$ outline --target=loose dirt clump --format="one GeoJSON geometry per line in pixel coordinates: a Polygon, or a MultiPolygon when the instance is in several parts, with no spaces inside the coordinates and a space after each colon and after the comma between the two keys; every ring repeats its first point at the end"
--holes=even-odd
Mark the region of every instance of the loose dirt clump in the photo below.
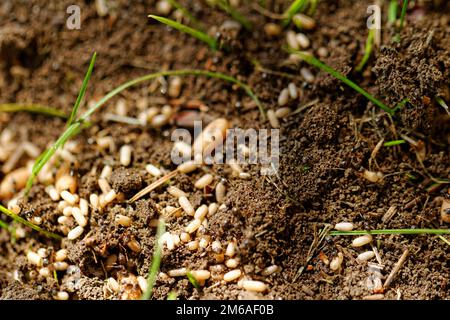
{"type": "Polygon", "coordinates": [[[117,192],[123,192],[124,194],[129,196],[136,192],[140,190],[143,184],[142,178],[139,172],[128,169],[119,168],[113,172],[110,179],[113,189],[117,192]]]}
{"type": "Polygon", "coordinates": [[[450,45],[448,34],[439,22],[439,18],[429,17],[430,21],[424,23],[418,27],[408,28],[400,44],[395,46],[383,47],[373,70],[381,94],[388,97],[396,97],[397,101],[391,98],[388,102],[393,105],[406,98],[412,106],[407,107],[401,110],[401,118],[405,126],[413,130],[421,129],[427,132],[433,130],[433,126],[440,113],[434,102],[434,96],[448,96],[448,86],[444,81],[449,78],[450,59],[446,53],[450,45]]]}

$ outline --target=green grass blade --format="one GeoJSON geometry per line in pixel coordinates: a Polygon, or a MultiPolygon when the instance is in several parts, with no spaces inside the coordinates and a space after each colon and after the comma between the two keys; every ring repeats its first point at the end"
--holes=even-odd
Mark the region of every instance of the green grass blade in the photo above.
{"type": "Polygon", "coordinates": [[[406,141],[401,139],[402,140],[398,140],[388,141],[383,144],[384,147],[390,147],[403,144],[407,142],[406,141]]]}
{"type": "Polygon", "coordinates": [[[396,34],[393,39],[395,43],[396,42],[399,43],[400,41],[400,34],[403,29],[404,23],[405,18],[408,5],[409,1],[407,0],[403,0],[403,4],[401,13],[400,22],[400,26],[396,34]]]}
{"type": "Polygon", "coordinates": [[[375,29],[369,29],[369,31],[365,46],[365,50],[364,55],[362,59],[358,65],[355,70],[358,72],[361,72],[369,59],[371,55],[373,48],[375,33],[375,29]]]}
{"type": "Polygon", "coordinates": [[[392,25],[396,23],[397,18],[398,4],[398,0],[391,0],[389,5],[388,12],[388,23],[392,25]]]}
{"type": "Polygon", "coordinates": [[[19,112],[23,111],[27,112],[40,114],[57,117],[63,118],[67,118],[67,116],[64,112],[50,107],[44,106],[37,104],[33,104],[10,103],[6,104],[0,104],[0,112],[19,112]]]}
{"type": "Polygon", "coordinates": [[[196,289],[200,289],[200,286],[194,275],[193,276],[192,272],[188,271],[187,270],[186,275],[189,281],[196,289]]]}
{"type": "Polygon", "coordinates": [[[409,235],[428,234],[439,235],[446,234],[450,234],[450,229],[381,229],[379,230],[367,230],[345,231],[331,231],[328,235],[334,236],[363,235],[367,234],[376,235],[409,235]]]}
{"type": "Polygon", "coordinates": [[[29,227],[34,230],[39,232],[48,237],[53,238],[58,240],[63,238],[62,237],[58,235],[45,230],[35,225],[19,216],[8,209],[0,205],[0,212],[1,212],[5,214],[14,220],[24,225],[29,227]]]}
{"type": "Polygon", "coordinates": [[[241,24],[246,30],[251,31],[252,27],[252,25],[248,19],[247,19],[240,13],[234,8],[230,5],[229,5],[227,1],[223,0],[219,0],[215,1],[215,3],[220,9],[224,11],[228,14],[235,20],[241,24]]]}
{"type": "Polygon", "coordinates": [[[325,64],[316,58],[306,53],[288,48],[289,52],[299,55],[305,62],[322,70],[323,71],[328,73],[337,79],[341,81],[365,97],[370,101],[383,110],[389,114],[393,115],[395,111],[387,106],[360,87],[355,83],[334,69],[325,64]]]}
{"type": "Polygon", "coordinates": [[[297,13],[302,11],[305,7],[308,1],[309,0],[295,0],[290,6],[284,13],[285,18],[282,23],[285,28],[291,21],[293,16],[297,13]]]}
{"type": "Polygon", "coordinates": [[[151,299],[153,292],[153,288],[155,284],[158,273],[160,267],[162,252],[162,244],[160,240],[162,236],[165,232],[165,224],[163,220],[160,220],[158,224],[156,237],[155,238],[154,250],[152,262],[148,275],[147,282],[147,290],[141,295],[141,300],[147,300],[151,299]]]}
{"type": "Polygon", "coordinates": [[[188,19],[191,24],[196,28],[200,30],[203,30],[204,28],[203,24],[197,19],[184,7],[177,1],[175,0],[168,0],[169,3],[174,7],[180,11],[184,17],[188,19]]]}
{"type": "Polygon", "coordinates": [[[404,22],[408,5],[409,1],[410,0],[403,0],[403,4],[401,13],[400,22],[400,28],[399,32],[401,32],[403,28],[404,24],[404,22]]]}
{"type": "Polygon", "coordinates": [[[81,102],[85,95],[88,83],[92,74],[97,54],[95,51],[91,59],[89,67],[84,79],[76,101],[71,113],[71,114],[67,122],[67,126],[69,126],[75,121],[77,112],[81,103],[81,102]]]}
{"type": "Polygon", "coordinates": [[[101,99],[92,107],[83,114],[77,121],[70,125],[52,146],[39,156],[33,167],[31,175],[27,182],[26,193],[27,195],[35,179],[43,167],[50,159],[54,154],[58,148],[62,146],[82,129],[82,124],[85,124],[88,120],[90,116],[109,100],[124,90],[128,88],[146,81],[164,76],[203,76],[220,79],[237,85],[243,89],[252,99],[258,107],[263,121],[266,120],[265,110],[258,98],[253,92],[249,86],[233,77],[220,73],[203,70],[182,70],[164,71],[148,74],[124,83],[110,92],[101,99]]]}
{"type": "Polygon", "coordinates": [[[90,109],[83,115],[79,118],[83,121],[87,120],[95,111],[113,97],[124,90],[140,83],[146,81],[164,76],[203,76],[220,79],[237,85],[243,89],[246,93],[255,103],[258,107],[260,111],[262,119],[266,119],[264,107],[248,85],[240,81],[235,78],[222,73],[212,72],[205,70],[186,69],[180,70],[164,71],[148,74],[124,83],[110,92],[101,99],[90,109]]]}
{"type": "Polygon", "coordinates": [[[166,18],[154,15],[149,15],[149,17],[169,26],[180,31],[188,34],[194,37],[203,42],[207,43],[212,50],[217,50],[218,48],[218,44],[217,40],[203,32],[180,23],[166,18]]]}

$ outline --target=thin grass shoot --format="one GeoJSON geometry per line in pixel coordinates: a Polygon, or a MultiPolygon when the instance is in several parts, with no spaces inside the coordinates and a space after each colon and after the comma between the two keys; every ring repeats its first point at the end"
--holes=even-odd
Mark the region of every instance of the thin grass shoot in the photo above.
{"type": "Polygon", "coordinates": [[[200,289],[200,286],[194,275],[193,275],[191,271],[187,271],[186,274],[187,277],[189,281],[196,289],[200,289]]]}
{"type": "Polygon", "coordinates": [[[397,19],[398,4],[398,0],[391,0],[389,4],[388,11],[388,22],[390,25],[394,25],[397,19]]]}
{"type": "Polygon", "coordinates": [[[306,7],[308,0],[295,0],[284,13],[285,18],[282,23],[285,28],[291,21],[294,15],[301,11],[306,7]]]}
{"type": "Polygon", "coordinates": [[[92,56],[88,70],[83,81],[76,101],[73,108],[70,116],[67,122],[67,126],[69,126],[74,122],[76,118],[77,112],[85,95],[88,83],[92,74],[97,54],[98,53],[94,52],[93,56],[92,56]]]}
{"type": "Polygon", "coordinates": [[[381,229],[377,230],[366,230],[344,231],[331,231],[328,235],[335,236],[341,236],[360,235],[364,235],[368,234],[373,235],[415,235],[426,234],[437,235],[450,234],[450,229],[381,229]]]}
{"type": "Polygon", "coordinates": [[[402,10],[401,12],[400,21],[400,25],[398,30],[394,38],[395,43],[396,42],[400,42],[400,34],[403,29],[406,13],[409,1],[410,0],[403,0],[402,10]]]}
{"type": "Polygon", "coordinates": [[[392,116],[394,114],[396,109],[392,109],[390,108],[382,102],[377,99],[358,85],[336,70],[330,67],[321,61],[307,53],[295,50],[291,48],[288,48],[288,52],[290,52],[299,55],[303,60],[309,64],[322,70],[323,71],[328,73],[345,84],[353,89],[365,97],[374,104],[392,116]]]}
{"type": "Polygon", "coordinates": [[[34,230],[39,232],[44,235],[50,238],[53,238],[59,240],[63,238],[61,236],[45,230],[34,224],[24,219],[8,209],[1,205],[0,206],[0,211],[14,220],[34,230]]]}
{"type": "Polygon", "coordinates": [[[439,234],[438,238],[445,243],[450,246],[450,241],[444,237],[440,235],[439,234]]]}
{"type": "Polygon", "coordinates": [[[12,103],[5,104],[0,104],[0,112],[27,112],[39,114],[67,119],[67,114],[60,110],[50,107],[37,104],[32,104],[12,103]]]}
{"type": "Polygon", "coordinates": [[[394,140],[385,142],[383,145],[385,147],[390,147],[399,145],[407,143],[406,142],[406,141],[402,139],[398,139],[400,140],[394,140]]]}
{"type": "Polygon", "coordinates": [[[152,298],[153,290],[159,270],[161,261],[162,251],[162,243],[160,240],[162,236],[165,232],[165,222],[160,218],[157,228],[157,233],[155,239],[154,249],[152,263],[148,274],[147,281],[147,290],[141,295],[141,300],[148,300],[152,298]]]}
{"type": "Polygon", "coordinates": [[[199,30],[190,27],[183,24],[170,19],[155,15],[149,15],[149,17],[171,27],[179,31],[190,35],[201,41],[205,42],[213,51],[219,49],[218,41],[214,38],[199,30]]]}
{"type": "Polygon", "coordinates": [[[362,59],[355,69],[357,72],[361,72],[368,61],[372,53],[373,49],[375,34],[375,29],[369,29],[368,36],[366,41],[364,54],[362,59]]]}

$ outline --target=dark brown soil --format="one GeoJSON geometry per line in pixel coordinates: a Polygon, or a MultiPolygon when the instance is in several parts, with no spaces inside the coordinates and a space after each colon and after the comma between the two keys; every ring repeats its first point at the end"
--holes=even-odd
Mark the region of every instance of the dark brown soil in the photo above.
{"type": "MultiPolygon", "coordinates": [[[[383,27],[381,46],[370,60],[363,76],[354,72],[354,66],[361,59],[367,34],[366,21],[369,2],[352,0],[321,1],[316,13],[317,29],[308,33],[314,54],[322,46],[330,53],[323,61],[356,81],[391,107],[407,97],[408,102],[393,119],[337,80],[304,64],[292,66],[285,63],[287,55],[282,49],[285,36],[267,37],[262,29],[265,23],[274,21],[261,15],[246,4],[240,9],[256,26],[251,33],[242,31],[235,37],[224,34],[232,49],[228,52],[213,52],[191,37],[148,20],[147,15],[154,10],[156,1],[112,1],[117,7],[105,17],[98,17],[93,1],[77,1],[82,13],[82,30],[68,30],[65,26],[66,8],[75,1],[3,1],[0,5],[0,102],[30,102],[53,106],[67,112],[71,110],[93,50],[99,53],[87,94],[87,101],[98,99],[122,82],[152,71],[187,68],[217,71],[235,76],[250,84],[267,109],[276,109],[279,92],[292,80],[256,70],[250,61],[255,57],[266,68],[298,76],[301,68],[309,68],[316,76],[314,83],[295,81],[302,93],[300,105],[316,100],[311,106],[281,122],[280,169],[278,176],[262,177],[257,166],[245,167],[253,178],[244,180],[233,177],[228,166],[214,165],[188,175],[180,175],[169,182],[188,193],[194,208],[205,202],[203,192],[195,189],[192,182],[206,172],[214,173],[215,183],[224,178],[228,191],[224,206],[208,220],[208,235],[223,242],[237,239],[242,272],[250,277],[268,283],[269,291],[264,294],[249,294],[234,284],[215,285],[211,280],[199,291],[184,278],[158,278],[153,298],[166,299],[168,292],[176,291],[180,299],[360,299],[373,293],[367,286],[368,266],[355,260],[361,250],[351,247],[351,237],[327,237],[308,263],[308,251],[318,231],[327,224],[350,221],[359,229],[431,228],[449,227],[440,220],[440,202],[448,193],[448,183],[431,189],[432,177],[450,179],[449,119],[443,108],[435,104],[434,97],[439,95],[449,102],[450,54],[450,4],[446,1],[418,1],[409,12],[400,43],[392,42],[393,28],[383,27]],[[401,133],[426,144],[426,157],[421,166],[412,147],[407,144],[391,148],[381,148],[374,161],[369,159],[378,142],[399,139],[401,133]],[[361,176],[365,168],[383,172],[386,177],[379,183],[370,183],[361,176]],[[331,261],[340,251],[345,256],[340,273],[332,272],[324,257],[331,261]],[[263,278],[260,271],[273,264],[280,266],[282,271],[263,278]],[[388,223],[382,222],[381,217],[394,204],[399,210],[388,223]],[[415,175],[416,180],[409,179],[407,174],[415,175]]],[[[92,212],[85,235],[75,241],[54,241],[28,230],[26,238],[12,242],[7,230],[0,229],[0,299],[50,299],[58,289],[68,291],[72,299],[104,299],[104,280],[110,277],[121,279],[131,274],[145,276],[151,265],[156,229],[149,225],[158,215],[158,206],[175,205],[177,200],[158,189],[133,204],[117,201],[102,212],[92,212]],[[69,264],[77,267],[66,273],[58,272],[58,283],[53,277],[30,279],[32,267],[26,260],[26,251],[40,247],[67,248],[69,264]],[[113,222],[116,213],[132,218],[132,227],[124,228],[113,222]],[[105,270],[106,257],[117,255],[116,267],[105,270]],[[126,244],[133,239],[139,242],[141,250],[135,253],[126,244]]],[[[156,180],[144,170],[147,163],[160,165],[170,171],[177,167],[170,161],[170,133],[177,125],[169,125],[157,130],[105,121],[102,111],[114,109],[115,98],[91,119],[92,125],[75,139],[82,145],[72,169],[79,182],[79,196],[86,198],[93,192],[99,192],[97,178],[105,163],[114,168],[109,182],[115,191],[124,193],[126,199],[156,180]],[[93,137],[99,134],[113,136],[116,145],[131,144],[134,150],[132,165],[125,169],[120,165],[118,152],[97,151],[93,137]]],[[[410,250],[409,257],[384,296],[389,299],[450,299],[450,247],[434,235],[412,236],[375,236],[384,265],[383,278],[388,275],[406,248],[410,250]]],[[[120,95],[126,100],[130,116],[137,116],[140,97],[148,98],[149,105],[171,103],[181,112],[187,101],[199,100],[209,108],[198,112],[205,121],[221,117],[229,119],[235,128],[270,128],[270,124],[260,122],[259,113],[242,91],[219,80],[188,76],[184,80],[180,106],[147,83],[133,88],[120,95]]],[[[29,140],[42,150],[59,136],[64,128],[64,120],[25,113],[0,114],[0,131],[10,128],[18,141],[29,140]]],[[[42,227],[59,234],[57,204],[44,192],[44,186],[35,184],[28,200],[21,203],[23,218],[43,217],[42,227]]],[[[177,268],[206,269],[216,263],[209,250],[194,253],[181,246],[162,257],[161,272],[177,268]]],[[[226,14],[210,8],[202,1],[181,1],[210,28],[216,28],[229,19],[226,14]]],[[[191,220],[184,216],[167,219],[171,231],[180,231],[191,220]]],[[[266,1],[270,11],[281,12],[288,2],[266,1]]],[[[297,110],[297,102],[289,106],[297,110]]]]}

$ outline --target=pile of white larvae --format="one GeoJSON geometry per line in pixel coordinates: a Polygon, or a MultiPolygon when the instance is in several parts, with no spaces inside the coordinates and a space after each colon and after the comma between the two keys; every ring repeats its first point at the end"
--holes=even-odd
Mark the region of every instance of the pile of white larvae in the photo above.
{"type": "MultiPolygon", "coordinates": [[[[192,217],[181,232],[165,232],[159,240],[164,253],[174,250],[184,245],[189,251],[204,251],[212,254],[216,264],[212,265],[207,269],[197,270],[190,270],[187,266],[159,273],[159,279],[164,280],[171,278],[186,277],[189,270],[196,279],[199,285],[204,286],[208,280],[220,285],[236,281],[239,287],[252,292],[265,292],[268,288],[264,282],[253,280],[244,274],[239,267],[240,261],[238,254],[238,245],[236,239],[227,243],[212,239],[208,232],[208,218],[214,215],[219,210],[227,210],[226,205],[222,203],[226,198],[226,187],[223,181],[214,182],[218,180],[210,173],[206,173],[192,183],[195,188],[201,190],[207,189],[214,193],[216,201],[208,204],[201,204],[197,209],[191,204],[188,193],[173,185],[167,187],[166,192],[177,199],[178,207],[169,205],[164,207],[157,206],[161,213],[162,218],[172,216],[178,217],[185,215],[192,217]]],[[[131,275],[125,279],[120,280],[112,278],[107,279],[104,290],[106,297],[130,298],[139,296],[139,291],[144,292],[147,288],[147,283],[144,277],[131,275]],[[128,287],[135,288],[126,292],[121,291],[123,281],[136,284],[128,287]]],[[[223,138],[229,125],[228,121],[224,119],[217,119],[208,125],[196,139],[193,145],[202,144],[200,150],[209,150],[215,148],[211,144],[218,143],[219,139],[213,138],[219,136],[223,138]]],[[[189,174],[201,168],[202,164],[192,161],[188,161],[179,165],[176,171],[185,174],[189,174]]],[[[159,179],[164,178],[167,170],[149,163],[145,168],[149,174],[159,179]]],[[[133,223],[132,219],[118,213],[115,218],[116,223],[124,227],[131,227],[133,223]]],[[[261,276],[266,277],[280,271],[279,266],[271,265],[261,271],[261,276]]],[[[238,164],[232,163],[230,167],[234,175],[243,178],[247,177],[238,164]]],[[[117,256],[113,255],[106,260],[106,269],[117,261],[117,256]]],[[[121,165],[128,165],[130,156],[127,150],[123,161],[121,152],[121,165]]],[[[150,226],[155,227],[159,224],[159,220],[155,219],[150,222],[150,226]]],[[[192,148],[188,145],[180,146],[175,144],[174,148],[192,148]]],[[[190,152],[193,150],[184,150],[190,152]]]]}
{"type": "MultiPolygon", "coordinates": [[[[381,259],[376,248],[377,247],[372,246],[372,250],[361,252],[357,257],[357,262],[363,262],[368,261],[375,257],[376,257],[381,266],[381,259]]],[[[361,248],[367,245],[372,244],[373,239],[371,235],[367,234],[368,235],[363,235],[355,238],[352,243],[352,246],[356,248],[361,248]]],[[[340,251],[335,258],[333,258],[329,264],[331,270],[336,272],[340,272],[344,257],[340,251]]],[[[353,223],[347,222],[340,222],[335,225],[335,229],[338,231],[352,231],[354,227],[353,223]]],[[[325,261],[328,262],[328,260],[325,261]]]]}
{"type": "Polygon", "coordinates": [[[283,89],[280,93],[278,99],[278,106],[279,108],[275,111],[271,109],[267,111],[267,117],[271,126],[274,128],[279,128],[280,124],[279,119],[283,119],[287,117],[291,114],[291,109],[287,105],[289,101],[294,101],[300,99],[300,92],[295,83],[289,83],[288,87],[283,89]]]}
{"type": "MultiPolygon", "coordinates": [[[[193,218],[185,226],[183,231],[177,233],[168,231],[161,236],[160,240],[164,254],[184,245],[190,251],[203,251],[212,255],[216,263],[203,270],[191,270],[192,274],[201,286],[214,282],[215,284],[237,282],[239,287],[252,292],[265,292],[269,289],[266,283],[246,276],[240,266],[240,258],[238,254],[238,244],[236,240],[225,243],[208,235],[208,218],[214,215],[219,210],[228,210],[224,202],[226,198],[226,186],[223,179],[218,179],[208,172],[193,182],[194,188],[202,190],[207,189],[215,195],[215,201],[194,208],[187,193],[173,185],[167,187],[166,192],[176,198],[179,206],[158,206],[162,218],[173,215],[180,216],[184,214],[193,218]]],[[[71,164],[76,163],[76,154],[81,151],[77,142],[70,141],[45,165],[38,177],[39,182],[46,184],[45,190],[51,200],[57,202],[57,209],[61,215],[57,218],[59,231],[71,241],[79,241],[88,227],[91,210],[103,211],[110,205],[122,203],[125,199],[124,194],[118,193],[109,185],[108,180],[114,172],[110,164],[103,167],[98,178],[99,194],[91,193],[87,199],[82,199],[78,193],[78,182],[70,168],[71,164]],[[60,163],[56,169],[56,161],[60,163]]],[[[28,262],[37,268],[31,272],[40,279],[53,276],[52,271],[65,271],[70,266],[65,260],[68,252],[63,248],[55,253],[48,253],[45,248],[39,248],[36,252],[31,250],[27,252],[28,262]]],[[[147,281],[143,276],[129,275],[116,279],[110,277],[104,281],[104,298],[137,299],[147,288],[147,281]]],[[[218,133],[223,140],[230,125],[226,119],[217,119],[208,125],[196,139],[193,145],[200,144],[198,149],[188,145],[180,146],[178,141],[174,148],[183,148],[192,150],[211,150],[220,140],[216,138],[218,133]]],[[[125,167],[131,165],[134,151],[132,145],[123,145],[118,149],[111,135],[96,138],[97,147],[101,149],[108,148],[110,152],[119,149],[118,164],[125,167]]],[[[21,209],[17,204],[18,190],[24,187],[30,172],[29,165],[22,181],[6,194],[10,197],[17,196],[7,204],[17,215],[21,209]]],[[[175,171],[180,174],[189,174],[199,169],[208,169],[200,162],[188,161],[179,165],[175,171]]],[[[158,275],[161,280],[176,277],[185,277],[190,268],[181,267],[158,275]]],[[[159,179],[167,173],[165,169],[148,163],[145,168],[150,175],[159,179]]],[[[238,163],[230,163],[230,168],[233,176],[243,179],[250,177],[238,163]]],[[[117,225],[128,228],[133,225],[132,219],[125,214],[117,214],[114,220],[117,225]]],[[[277,265],[271,265],[260,271],[260,277],[267,277],[281,270],[277,265]]],[[[137,239],[131,239],[126,247],[134,252],[139,253],[142,249],[137,239]]],[[[106,259],[105,266],[106,270],[111,270],[117,260],[117,256],[113,254],[106,259]]],[[[70,291],[60,291],[53,298],[61,300],[70,299],[70,291]]],[[[38,225],[42,223],[42,218],[37,216],[29,220],[38,225]]],[[[149,226],[155,228],[160,220],[152,220],[149,226]]]]}
{"type": "MultiPolygon", "coordinates": [[[[280,93],[278,97],[278,109],[267,111],[268,120],[273,128],[279,128],[280,124],[279,120],[287,117],[291,115],[291,110],[288,106],[288,102],[296,101],[301,98],[301,91],[296,87],[295,83],[290,83],[287,88],[284,88],[280,93]]],[[[286,41],[289,47],[296,50],[302,50],[302,51],[310,49],[311,42],[306,34],[301,32],[296,32],[292,30],[287,30],[285,34],[286,36],[286,41]]],[[[316,21],[310,17],[300,13],[295,15],[292,20],[295,26],[296,26],[304,32],[312,30],[316,27],[316,21]]],[[[282,32],[280,25],[269,23],[265,25],[264,30],[267,35],[271,37],[280,35],[282,32]]],[[[300,69],[300,75],[306,83],[314,83],[315,77],[311,71],[307,68],[304,67],[300,69]]],[[[328,50],[324,47],[317,48],[317,55],[322,58],[328,56],[328,50]]],[[[298,55],[291,54],[288,60],[295,63],[299,62],[301,60],[298,55]]]]}
{"type": "MultiPolygon", "coordinates": [[[[36,270],[32,269],[28,274],[29,279],[36,279],[39,277],[43,279],[53,277],[53,272],[58,271],[67,271],[71,267],[75,267],[70,265],[65,261],[67,258],[67,249],[61,249],[53,253],[46,248],[39,248],[36,252],[31,250],[27,252],[27,258],[28,262],[36,268],[36,270]]],[[[53,298],[56,300],[69,300],[69,293],[65,291],[59,291],[55,293],[53,298]]],[[[20,281],[20,278],[15,279],[20,281]]]]}
{"type": "MultiPolygon", "coordinates": [[[[165,104],[161,107],[155,106],[148,106],[148,100],[145,98],[141,98],[137,101],[136,106],[139,112],[136,118],[130,117],[128,115],[128,108],[125,99],[122,98],[117,101],[115,113],[105,113],[103,116],[104,120],[109,121],[113,121],[132,125],[147,126],[156,129],[158,129],[168,124],[174,116],[175,112],[174,108],[170,104],[165,104]]],[[[180,96],[182,85],[181,77],[177,76],[169,77],[168,83],[162,76],[159,80],[162,84],[161,89],[162,92],[166,92],[169,97],[174,99],[180,96]]],[[[114,142],[112,141],[112,137],[100,137],[98,143],[102,148],[110,148],[114,152],[114,142]]],[[[91,104],[95,104],[95,101],[91,101],[91,104]]]]}

